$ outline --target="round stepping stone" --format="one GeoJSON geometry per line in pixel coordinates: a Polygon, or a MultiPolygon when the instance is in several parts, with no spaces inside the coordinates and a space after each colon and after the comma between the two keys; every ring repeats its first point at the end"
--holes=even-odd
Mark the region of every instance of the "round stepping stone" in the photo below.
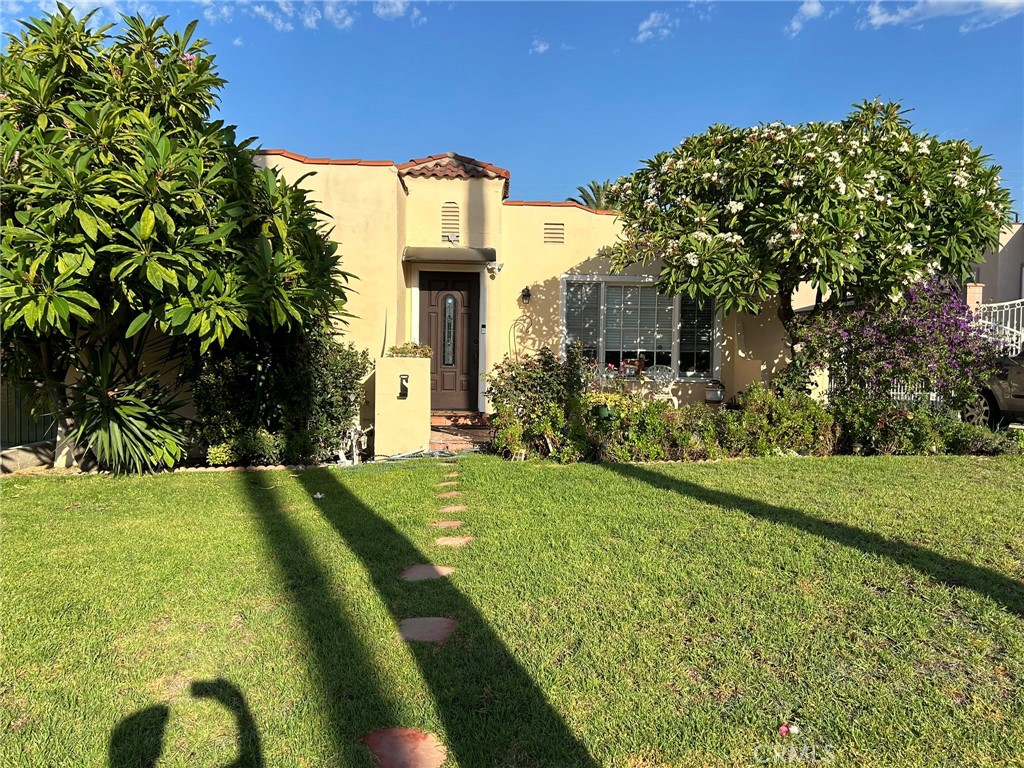
{"type": "Polygon", "coordinates": [[[465,511],[469,508],[467,505],[450,505],[442,507],[439,511],[442,513],[451,513],[465,511]]]}
{"type": "Polygon", "coordinates": [[[430,564],[417,564],[404,569],[400,574],[400,578],[405,581],[412,582],[441,578],[453,573],[455,569],[453,567],[441,566],[430,564]]]}
{"type": "Polygon", "coordinates": [[[437,737],[432,734],[414,728],[388,728],[371,732],[363,737],[362,741],[369,749],[379,768],[440,768],[447,758],[446,750],[437,737]]]}
{"type": "Polygon", "coordinates": [[[441,482],[437,484],[437,487],[450,487],[458,485],[458,481],[447,481],[445,482],[441,482]]]}
{"type": "Polygon", "coordinates": [[[438,529],[452,529],[460,527],[465,523],[463,521],[453,520],[441,520],[441,521],[430,522],[430,527],[438,529]]]}
{"type": "Polygon", "coordinates": [[[441,499],[454,498],[460,496],[462,492],[456,491],[447,491],[449,492],[444,492],[437,495],[437,498],[441,499]]]}
{"type": "Polygon", "coordinates": [[[444,617],[420,617],[400,620],[399,633],[402,639],[408,642],[416,641],[443,644],[458,625],[456,620],[444,617]]]}
{"type": "Polygon", "coordinates": [[[475,538],[471,535],[463,535],[465,536],[441,537],[436,539],[434,543],[440,546],[461,547],[465,546],[475,538]]]}
{"type": "Polygon", "coordinates": [[[444,475],[445,478],[455,478],[459,476],[459,472],[449,472],[445,474],[444,475]]]}

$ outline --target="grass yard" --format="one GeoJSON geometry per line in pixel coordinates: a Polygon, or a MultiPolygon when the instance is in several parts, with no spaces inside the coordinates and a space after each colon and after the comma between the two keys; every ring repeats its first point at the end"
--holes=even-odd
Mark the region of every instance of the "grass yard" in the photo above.
{"type": "Polygon", "coordinates": [[[371,766],[361,735],[397,724],[432,731],[448,746],[450,766],[687,767],[808,764],[813,757],[832,766],[1024,766],[1024,464],[1019,459],[917,458],[768,459],[692,465],[610,466],[505,463],[487,456],[458,459],[460,499],[436,500],[444,470],[431,460],[347,470],[170,474],[148,478],[81,477],[13,478],[2,482],[2,668],[0,672],[0,766],[77,766],[161,766],[371,766]],[[462,623],[444,646],[401,643],[395,626],[402,617],[453,616],[462,623]],[[440,549],[428,521],[455,516],[476,539],[462,549],[440,549]],[[426,561],[457,568],[448,579],[407,583],[396,578],[401,568],[426,561]],[[783,719],[802,729],[784,739],[775,732],[783,719]],[[438,514],[443,503],[467,504],[465,512],[438,514]]]}

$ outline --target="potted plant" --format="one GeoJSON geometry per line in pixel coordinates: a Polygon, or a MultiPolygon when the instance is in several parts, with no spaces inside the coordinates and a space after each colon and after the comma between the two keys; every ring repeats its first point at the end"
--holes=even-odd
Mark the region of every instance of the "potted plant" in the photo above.
{"type": "Polygon", "coordinates": [[[720,403],[724,401],[725,386],[720,380],[712,379],[705,385],[705,401],[709,403],[720,403]]]}

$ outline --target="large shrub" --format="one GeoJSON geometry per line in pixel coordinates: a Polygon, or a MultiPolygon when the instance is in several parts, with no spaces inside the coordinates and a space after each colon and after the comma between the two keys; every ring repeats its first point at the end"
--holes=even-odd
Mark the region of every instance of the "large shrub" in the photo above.
{"type": "Polygon", "coordinates": [[[59,4],[55,13],[22,23],[19,35],[9,35],[1,64],[0,209],[0,289],[5,377],[40,385],[49,398],[47,409],[108,467],[123,471],[173,464],[184,452],[179,427],[162,406],[172,397],[173,377],[156,375],[157,358],[146,359],[135,350],[165,336],[179,339],[184,347],[205,351],[243,333],[294,328],[340,313],[345,297],[338,256],[304,190],[268,169],[257,170],[249,141],[237,141],[232,127],[210,118],[222,84],[205,40],[193,39],[194,21],[181,34],[164,28],[164,18],[123,17],[123,27],[115,37],[59,4]]]}
{"type": "Polygon", "coordinates": [[[363,381],[371,366],[369,354],[335,340],[326,326],[320,325],[292,332],[232,339],[224,349],[212,351],[199,360],[193,388],[199,442],[206,447],[210,463],[298,463],[326,461],[339,455],[343,433],[358,423],[363,381]]]}
{"type": "Polygon", "coordinates": [[[793,368],[805,376],[826,371],[832,381],[832,389],[844,398],[891,400],[896,387],[909,392],[935,393],[949,408],[958,409],[975,397],[978,390],[996,370],[1000,351],[966,304],[957,285],[947,278],[934,278],[908,287],[900,301],[876,305],[843,307],[813,315],[797,327],[796,335],[802,344],[793,368]]]}
{"type": "Polygon", "coordinates": [[[499,453],[509,456],[525,453],[532,453],[574,461],[580,457],[579,447],[570,434],[569,424],[571,416],[579,407],[589,367],[578,344],[570,346],[564,362],[547,347],[520,360],[507,358],[497,365],[488,376],[487,395],[494,409],[492,420],[492,446],[499,453]]]}

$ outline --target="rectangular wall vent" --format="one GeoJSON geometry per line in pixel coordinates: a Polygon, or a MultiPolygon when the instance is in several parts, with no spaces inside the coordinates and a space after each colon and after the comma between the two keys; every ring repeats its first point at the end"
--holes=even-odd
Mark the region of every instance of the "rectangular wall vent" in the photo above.
{"type": "Polygon", "coordinates": [[[544,223],[543,237],[544,243],[557,244],[564,244],[565,240],[565,227],[564,223],[544,223]]]}

